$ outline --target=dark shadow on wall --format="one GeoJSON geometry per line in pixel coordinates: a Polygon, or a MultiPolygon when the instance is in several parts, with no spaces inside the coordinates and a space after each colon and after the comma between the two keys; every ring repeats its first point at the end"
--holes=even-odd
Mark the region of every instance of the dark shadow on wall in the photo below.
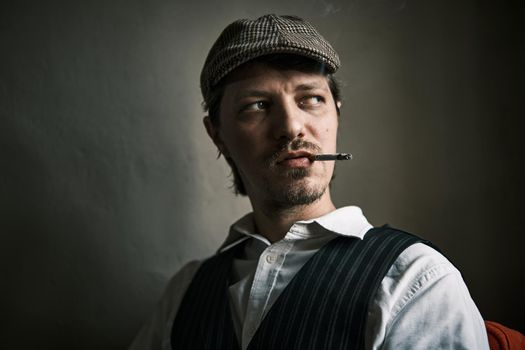
{"type": "Polygon", "coordinates": [[[145,9],[141,3],[47,2],[2,2],[0,13],[0,36],[2,44],[0,59],[0,152],[1,224],[0,265],[2,269],[2,313],[4,321],[0,338],[0,347],[6,349],[120,349],[130,342],[133,335],[151,312],[167,280],[190,255],[201,256],[204,250],[189,227],[188,219],[194,211],[195,179],[191,176],[193,164],[186,155],[192,153],[193,121],[187,117],[199,110],[197,77],[188,75],[190,61],[183,51],[168,47],[167,33],[178,32],[185,22],[165,21],[159,4],[149,3],[145,9]],[[194,107],[187,102],[196,100],[194,107]]]}

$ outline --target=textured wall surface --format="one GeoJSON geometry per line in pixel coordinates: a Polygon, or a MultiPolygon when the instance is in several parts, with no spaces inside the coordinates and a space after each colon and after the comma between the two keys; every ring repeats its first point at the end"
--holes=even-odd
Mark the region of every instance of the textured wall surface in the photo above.
{"type": "Polygon", "coordinates": [[[522,144],[524,67],[523,7],[519,1],[463,1],[457,2],[392,0],[220,1],[44,1],[2,1],[0,8],[0,220],[1,316],[0,345],[1,349],[123,349],[152,310],[170,276],[186,262],[212,253],[224,238],[231,222],[250,210],[249,202],[230,193],[226,162],[218,159],[202,125],[198,79],[207,50],[225,25],[235,19],[271,13],[301,15],[315,24],[341,54],[342,67],[338,75],[344,84],[339,149],[355,154],[352,162],[339,165],[333,188],[337,205],[359,204],[373,224],[389,223],[433,240],[460,269],[484,317],[524,331],[522,292],[524,236],[522,232],[524,148],[522,144]]]}

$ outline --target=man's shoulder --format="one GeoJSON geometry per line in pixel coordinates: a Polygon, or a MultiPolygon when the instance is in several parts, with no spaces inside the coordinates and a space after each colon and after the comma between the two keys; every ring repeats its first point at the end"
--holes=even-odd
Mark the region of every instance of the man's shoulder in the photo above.
{"type": "Polygon", "coordinates": [[[387,276],[392,277],[396,277],[402,274],[410,273],[411,276],[416,279],[420,278],[424,275],[432,274],[433,272],[437,275],[452,273],[460,273],[449,260],[440,252],[433,247],[424,243],[415,243],[404,250],[398,257],[393,264],[387,276]]]}
{"type": "Polygon", "coordinates": [[[397,239],[410,239],[411,243],[404,249],[400,253],[385,276],[386,279],[403,280],[409,279],[414,283],[421,279],[426,277],[430,281],[433,277],[437,277],[444,274],[455,273],[460,273],[451,262],[441,252],[433,243],[412,233],[387,226],[372,228],[366,236],[386,237],[395,235],[397,239]]]}
{"type": "Polygon", "coordinates": [[[446,286],[447,287],[463,285],[463,281],[460,273],[454,265],[440,252],[431,246],[423,243],[416,243],[407,247],[396,259],[386,274],[381,284],[377,297],[382,300],[382,303],[389,304],[392,320],[408,304],[424,295],[426,291],[440,289],[446,286]],[[445,284],[439,281],[447,281],[445,284]]]}
{"type": "Polygon", "coordinates": [[[385,238],[394,236],[398,240],[405,239],[410,241],[406,248],[401,252],[393,263],[391,270],[388,274],[393,275],[405,272],[408,270],[420,270],[425,271],[442,265],[447,266],[452,270],[458,271],[453,265],[432,242],[426,239],[412,233],[386,225],[384,226],[371,229],[364,237],[383,237],[385,238]]]}
{"type": "Polygon", "coordinates": [[[466,348],[487,348],[485,331],[483,321],[458,270],[442,253],[430,246],[422,243],[416,243],[406,248],[398,257],[387,272],[375,297],[375,301],[370,305],[368,343],[371,347],[402,348],[435,348],[443,344],[461,343],[466,348]],[[409,338],[407,334],[414,335],[409,338]]]}
{"type": "Polygon", "coordinates": [[[431,242],[411,233],[388,226],[375,228],[370,230],[365,237],[378,237],[386,239],[393,237],[396,240],[411,240],[398,254],[384,276],[378,295],[390,299],[391,303],[395,300],[396,306],[391,305],[393,312],[399,311],[407,303],[417,295],[422,293],[430,288],[434,288],[439,280],[448,276],[454,276],[453,279],[463,281],[459,271],[441,251],[431,242]]]}

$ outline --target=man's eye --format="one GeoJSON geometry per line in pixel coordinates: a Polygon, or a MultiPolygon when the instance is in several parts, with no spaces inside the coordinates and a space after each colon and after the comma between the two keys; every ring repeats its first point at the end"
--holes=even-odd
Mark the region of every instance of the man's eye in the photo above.
{"type": "Polygon", "coordinates": [[[260,111],[268,109],[269,103],[265,101],[257,101],[249,104],[248,104],[241,109],[244,111],[260,111]]]}
{"type": "Polygon", "coordinates": [[[310,96],[303,98],[300,102],[301,105],[306,106],[316,106],[320,104],[324,101],[323,97],[319,96],[310,96]]]}

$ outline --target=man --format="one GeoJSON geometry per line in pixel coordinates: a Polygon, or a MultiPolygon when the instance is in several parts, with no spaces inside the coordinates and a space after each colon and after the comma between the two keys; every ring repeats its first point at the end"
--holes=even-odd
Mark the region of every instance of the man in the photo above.
{"type": "Polygon", "coordinates": [[[131,349],[355,349],[435,349],[439,348],[488,349],[483,321],[457,269],[427,242],[398,230],[371,227],[359,208],[353,206],[336,209],[331,199],[329,186],[334,170],[334,162],[315,160],[314,155],[337,153],[336,139],[340,105],[339,87],[333,76],[339,65],[339,58],[329,43],[308,23],[298,17],[267,15],[254,20],[238,20],[225,29],[210,51],[201,74],[201,87],[208,116],[203,119],[207,132],[232,169],[236,193],[249,196],[253,211],[233,224],[228,237],[215,256],[202,262],[190,262],[172,279],[156,312],[136,338],[131,349]]]}

